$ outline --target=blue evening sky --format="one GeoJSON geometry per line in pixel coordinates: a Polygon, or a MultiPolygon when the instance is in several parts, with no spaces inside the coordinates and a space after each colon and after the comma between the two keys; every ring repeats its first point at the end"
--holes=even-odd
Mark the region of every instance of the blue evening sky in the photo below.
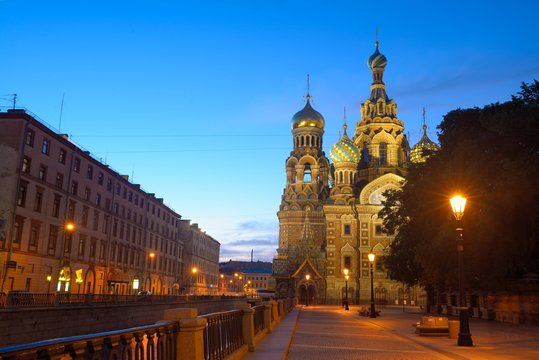
{"type": "Polygon", "coordinates": [[[421,136],[421,108],[426,107],[430,138],[436,140],[436,127],[449,110],[507,100],[519,90],[520,82],[539,78],[539,38],[536,25],[539,6],[536,1],[316,1],[122,1],[59,1],[0,0],[0,106],[9,106],[9,94],[18,93],[18,105],[28,109],[51,126],[71,135],[73,140],[122,174],[128,174],[148,192],[154,192],[186,219],[191,219],[221,243],[221,259],[248,260],[252,248],[256,259],[271,260],[277,247],[278,229],[277,212],[285,182],[284,163],[292,147],[289,119],[305,104],[306,74],[310,74],[313,105],[326,119],[324,146],[326,153],[338,139],[346,106],[350,128],[359,120],[359,105],[368,97],[371,78],[365,61],[373,52],[376,25],[379,29],[380,51],[389,58],[384,78],[389,96],[397,101],[399,118],[403,120],[413,145],[421,136]],[[65,97],[61,126],[60,110],[63,93],[65,97]]]}

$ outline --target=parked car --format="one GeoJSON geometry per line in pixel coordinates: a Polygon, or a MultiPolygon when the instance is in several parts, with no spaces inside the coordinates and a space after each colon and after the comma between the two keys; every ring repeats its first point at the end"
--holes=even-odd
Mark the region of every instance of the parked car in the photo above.
{"type": "Polygon", "coordinates": [[[140,291],[136,294],[139,296],[150,296],[151,294],[151,292],[146,290],[142,291],[140,291]]]}

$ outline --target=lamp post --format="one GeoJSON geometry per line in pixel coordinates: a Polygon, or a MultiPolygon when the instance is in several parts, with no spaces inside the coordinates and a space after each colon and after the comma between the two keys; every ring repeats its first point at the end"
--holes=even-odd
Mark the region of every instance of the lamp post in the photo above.
{"type": "Polygon", "coordinates": [[[197,295],[196,293],[197,291],[195,290],[197,290],[195,285],[195,281],[198,270],[196,267],[193,267],[191,271],[192,271],[193,279],[192,277],[193,282],[192,280],[193,286],[193,292],[195,296],[197,295]]]}
{"type": "Polygon", "coordinates": [[[309,285],[310,275],[308,274],[305,275],[306,283],[306,307],[309,306],[309,285]]]}
{"type": "Polygon", "coordinates": [[[343,271],[345,275],[345,310],[349,310],[348,297],[348,281],[349,277],[348,272],[349,274],[349,269],[345,268],[343,271]]]}
{"type": "Polygon", "coordinates": [[[466,198],[459,195],[457,195],[450,199],[451,207],[457,223],[456,229],[457,239],[458,271],[459,301],[460,308],[459,309],[459,325],[458,346],[473,346],[469,325],[468,307],[466,305],[466,301],[464,285],[464,273],[463,252],[464,246],[463,233],[463,229],[460,225],[460,221],[463,216],[466,203],[466,198]]]}
{"type": "Polygon", "coordinates": [[[150,291],[150,293],[154,293],[155,291],[153,290],[156,290],[152,288],[152,278],[151,273],[152,275],[152,269],[154,266],[154,260],[156,256],[156,255],[152,250],[148,255],[149,260],[148,263],[148,275],[150,282],[147,291],[150,291]]]}
{"type": "Polygon", "coordinates": [[[371,251],[368,255],[368,257],[370,264],[371,291],[370,308],[370,318],[375,318],[376,316],[375,310],[374,295],[374,291],[373,270],[373,266],[375,258],[375,254],[371,251]]]}
{"type": "Polygon", "coordinates": [[[220,275],[221,283],[221,290],[224,296],[225,288],[224,274],[220,274],[219,277],[220,275]]]}

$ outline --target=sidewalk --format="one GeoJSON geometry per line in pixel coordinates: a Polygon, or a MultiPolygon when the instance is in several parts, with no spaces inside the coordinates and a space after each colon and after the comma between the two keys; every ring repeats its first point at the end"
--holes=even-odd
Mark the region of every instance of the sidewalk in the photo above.
{"type": "Polygon", "coordinates": [[[349,312],[337,306],[316,305],[307,307],[298,306],[280,323],[276,329],[261,342],[253,353],[249,353],[244,359],[250,360],[303,359],[418,359],[539,359],[539,326],[515,325],[471,318],[470,326],[474,347],[458,347],[455,339],[450,339],[446,336],[420,336],[414,333],[413,324],[425,314],[416,310],[406,309],[405,313],[401,308],[382,308],[382,316],[375,319],[358,316],[357,306],[351,306],[349,312]]]}

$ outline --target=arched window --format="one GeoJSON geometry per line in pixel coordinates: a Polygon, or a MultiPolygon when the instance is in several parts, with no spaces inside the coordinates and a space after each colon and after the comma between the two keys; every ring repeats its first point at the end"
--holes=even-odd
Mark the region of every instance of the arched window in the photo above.
{"type": "Polygon", "coordinates": [[[366,142],[363,146],[361,153],[361,167],[364,168],[368,167],[369,163],[369,152],[366,142]]]}
{"type": "Polygon", "coordinates": [[[387,145],[385,142],[381,142],[379,145],[379,165],[387,165],[387,145]]]}
{"type": "Polygon", "coordinates": [[[305,164],[304,175],[304,182],[310,182],[312,181],[311,174],[311,168],[309,163],[307,163],[305,164]]]}
{"type": "Polygon", "coordinates": [[[342,183],[343,181],[343,173],[341,172],[339,172],[339,183],[342,183]]]}
{"type": "Polygon", "coordinates": [[[307,136],[306,139],[306,145],[309,146],[310,146],[310,136],[307,136]]]}
{"type": "Polygon", "coordinates": [[[351,171],[349,174],[349,183],[352,184],[353,184],[353,174],[351,171]]]}
{"type": "Polygon", "coordinates": [[[304,146],[304,138],[302,135],[301,140],[301,146],[304,146]]]}

